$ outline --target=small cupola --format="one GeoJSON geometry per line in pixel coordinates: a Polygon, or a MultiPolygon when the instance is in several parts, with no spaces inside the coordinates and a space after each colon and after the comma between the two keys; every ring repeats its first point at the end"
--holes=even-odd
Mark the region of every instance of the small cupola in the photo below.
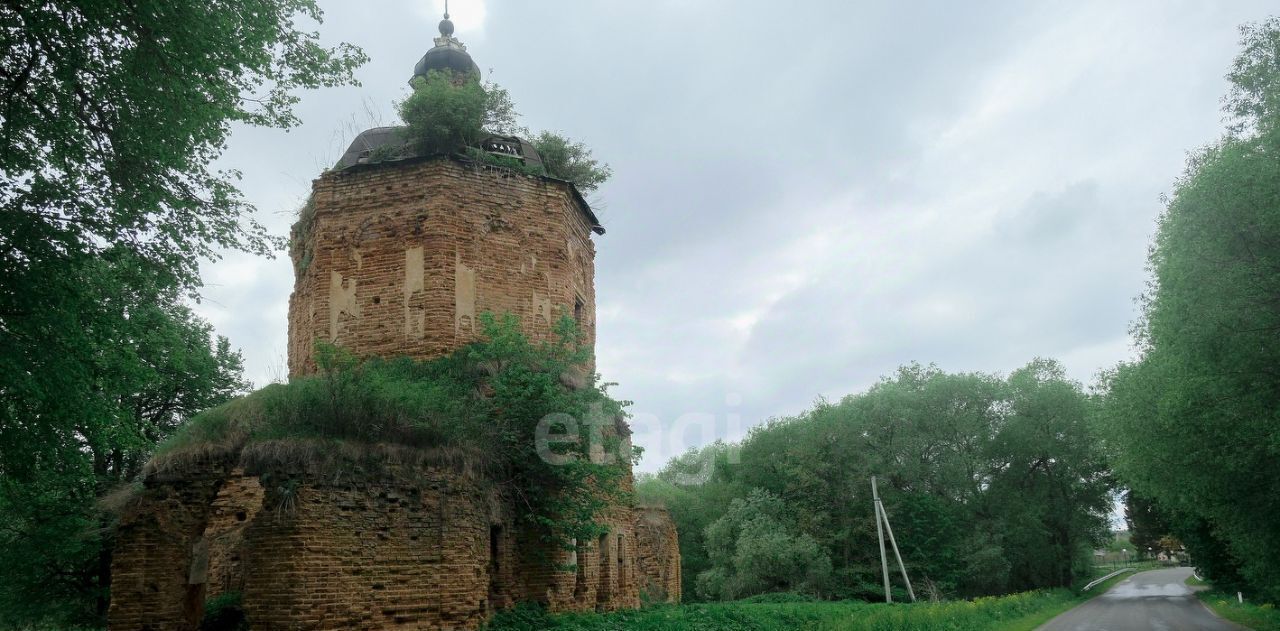
{"type": "Polygon", "coordinates": [[[431,70],[447,71],[460,75],[468,75],[480,79],[481,70],[468,53],[464,44],[454,37],[454,24],[449,18],[447,2],[444,17],[439,24],[439,37],[434,38],[434,46],[416,63],[413,78],[426,77],[431,70]]]}

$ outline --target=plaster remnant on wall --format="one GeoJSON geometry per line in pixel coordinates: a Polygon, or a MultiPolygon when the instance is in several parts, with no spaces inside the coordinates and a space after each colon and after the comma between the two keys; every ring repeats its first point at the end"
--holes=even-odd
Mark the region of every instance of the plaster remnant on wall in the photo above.
{"type": "Polygon", "coordinates": [[[198,585],[206,583],[209,563],[209,552],[207,539],[201,538],[192,545],[191,560],[187,583],[189,585],[198,585]]]}
{"type": "MultiPolygon", "coordinates": [[[[341,318],[344,314],[351,318],[358,318],[360,314],[359,305],[357,299],[357,279],[345,279],[341,273],[335,270],[330,273],[330,341],[337,342],[339,333],[341,318]]],[[[359,256],[357,251],[357,261],[359,256]]]]}
{"type": "Polygon", "coordinates": [[[455,332],[464,332],[464,327],[469,332],[474,332],[476,317],[476,277],[475,270],[462,263],[460,252],[456,255],[455,270],[455,332]]]}
{"type": "Polygon", "coordinates": [[[404,307],[405,319],[405,335],[407,339],[421,339],[425,337],[426,331],[425,323],[424,296],[425,286],[424,277],[425,271],[423,246],[408,248],[405,253],[404,307]]]}
{"type": "Polygon", "coordinates": [[[544,324],[550,325],[552,316],[552,303],[551,298],[533,290],[532,295],[532,306],[535,322],[540,326],[544,324]]]}

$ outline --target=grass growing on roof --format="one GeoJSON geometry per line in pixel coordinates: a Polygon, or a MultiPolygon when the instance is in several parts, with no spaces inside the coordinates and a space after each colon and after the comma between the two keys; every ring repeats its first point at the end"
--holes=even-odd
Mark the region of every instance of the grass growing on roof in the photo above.
{"type": "Polygon", "coordinates": [[[194,417],[158,450],[148,469],[156,473],[215,453],[239,458],[241,462],[299,460],[313,465],[338,464],[372,454],[371,461],[412,462],[430,454],[439,459],[461,459],[480,466],[490,478],[503,481],[529,521],[558,544],[599,536],[606,530],[594,520],[603,508],[626,499],[620,484],[634,453],[619,453],[625,403],[611,399],[595,374],[579,380],[565,377],[585,374],[590,350],[581,344],[575,321],[563,317],[548,341],[533,343],[523,334],[516,316],[481,315],[482,339],[445,357],[423,362],[405,358],[359,360],[343,349],[323,344],[316,349],[320,373],[269,386],[194,417]],[[555,431],[577,437],[545,446],[556,459],[539,452],[538,428],[549,426],[555,431]],[[593,461],[590,456],[593,439],[615,458],[593,461]]]}

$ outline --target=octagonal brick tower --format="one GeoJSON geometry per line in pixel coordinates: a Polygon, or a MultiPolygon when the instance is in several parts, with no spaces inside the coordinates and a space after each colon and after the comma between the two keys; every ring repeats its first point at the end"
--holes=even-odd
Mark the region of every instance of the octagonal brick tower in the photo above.
{"type": "MultiPolygon", "coordinates": [[[[316,340],[332,343],[362,356],[430,358],[443,355],[476,339],[481,313],[515,313],[532,339],[544,338],[561,315],[574,316],[591,346],[595,331],[594,250],[591,234],[605,231],[573,183],[518,172],[452,156],[419,154],[406,144],[399,127],[381,127],[360,134],[336,166],[313,182],[312,195],[291,237],[296,286],[290,298],[288,360],[291,377],[316,372],[314,349],[316,340]]],[[[478,74],[478,69],[456,37],[446,15],[432,49],[415,66],[415,77],[434,70],[478,74]]],[[[483,141],[480,149],[530,164],[542,164],[534,148],[523,139],[493,135],[483,141]]]]}

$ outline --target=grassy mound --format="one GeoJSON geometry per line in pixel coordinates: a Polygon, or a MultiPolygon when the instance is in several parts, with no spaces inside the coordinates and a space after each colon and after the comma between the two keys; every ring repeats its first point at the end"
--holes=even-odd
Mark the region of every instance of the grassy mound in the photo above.
{"type": "Polygon", "coordinates": [[[594,521],[603,508],[624,500],[621,483],[635,454],[619,453],[625,431],[623,404],[610,398],[594,375],[581,379],[590,351],[578,343],[576,324],[569,318],[561,321],[552,340],[536,343],[526,339],[515,316],[481,315],[483,340],[436,360],[380,359],[360,361],[338,348],[323,345],[316,350],[320,373],[275,384],[194,417],[158,449],[148,467],[149,475],[182,468],[182,464],[220,457],[234,459],[249,471],[256,462],[292,462],[319,469],[348,466],[353,462],[420,464],[427,461],[462,463],[501,481],[519,504],[529,508],[526,518],[562,542],[599,536],[602,527],[594,521]],[[606,453],[622,457],[609,460],[591,458],[593,442],[606,453]],[[556,433],[560,439],[547,445],[546,433],[556,433]]]}
{"type": "Polygon", "coordinates": [[[325,348],[321,374],[297,378],[286,384],[272,384],[251,394],[195,416],[157,450],[156,462],[190,452],[218,449],[236,451],[252,443],[283,440],[326,440],[368,444],[382,443],[421,448],[459,446],[491,439],[491,428],[481,421],[476,389],[479,378],[456,356],[421,363],[406,359],[385,360],[375,359],[359,364],[345,357],[337,349],[325,348]]]}

